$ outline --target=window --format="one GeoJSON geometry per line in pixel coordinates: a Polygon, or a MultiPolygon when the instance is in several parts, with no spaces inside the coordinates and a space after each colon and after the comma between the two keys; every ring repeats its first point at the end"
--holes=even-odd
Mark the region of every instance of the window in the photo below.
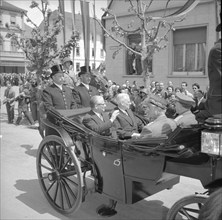
{"type": "Polygon", "coordinates": [[[95,56],[94,49],[93,47],[92,49],[92,57],[94,57],[95,56]]]}
{"type": "Polygon", "coordinates": [[[12,39],[11,42],[11,51],[17,52],[17,45],[16,41],[12,39]]]}
{"type": "Polygon", "coordinates": [[[0,34],[0,51],[3,51],[4,48],[3,41],[4,43],[3,38],[0,34]]]}
{"type": "Polygon", "coordinates": [[[80,63],[77,62],[76,65],[76,72],[79,72],[80,70],[80,63]]]}
{"type": "Polygon", "coordinates": [[[12,15],[11,14],[10,23],[12,25],[16,25],[16,16],[12,15]]]}
{"type": "Polygon", "coordinates": [[[174,32],[173,39],[173,44],[174,48],[173,53],[174,53],[173,66],[173,72],[177,74],[181,74],[185,72],[187,73],[185,74],[191,75],[196,73],[200,73],[201,75],[205,73],[206,55],[206,27],[199,27],[197,28],[193,28],[177,30],[174,32]]]}
{"type": "MultiPolygon", "coordinates": [[[[141,56],[133,53],[132,52],[127,50],[126,53],[126,63],[127,75],[141,75],[143,70],[142,69],[141,56]]],[[[136,51],[141,52],[141,35],[139,34],[133,34],[128,36],[128,44],[132,49],[136,51]]],[[[149,60],[148,69],[149,72],[152,72],[152,60],[153,59],[149,60]]]]}
{"type": "Polygon", "coordinates": [[[80,48],[78,47],[76,47],[76,56],[80,56],[80,48]]]}
{"type": "Polygon", "coordinates": [[[103,58],[104,58],[104,50],[102,49],[100,49],[100,57],[103,58]]]}

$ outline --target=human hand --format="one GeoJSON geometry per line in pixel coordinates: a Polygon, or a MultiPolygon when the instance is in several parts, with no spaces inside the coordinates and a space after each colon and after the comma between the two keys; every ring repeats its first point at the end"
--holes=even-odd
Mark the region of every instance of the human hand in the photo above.
{"type": "Polygon", "coordinates": [[[112,122],[113,124],[113,122],[119,114],[119,110],[115,110],[112,114],[110,120],[112,122]]]}

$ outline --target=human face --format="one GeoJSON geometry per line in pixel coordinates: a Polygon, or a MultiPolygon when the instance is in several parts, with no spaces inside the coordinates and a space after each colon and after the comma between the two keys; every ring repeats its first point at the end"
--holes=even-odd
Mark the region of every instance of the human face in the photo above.
{"type": "Polygon", "coordinates": [[[71,63],[72,62],[68,61],[63,64],[63,65],[65,69],[70,70],[71,64],[71,63]]]}
{"type": "Polygon", "coordinates": [[[60,72],[58,73],[57,73],[54,75],[52,77],[53,80],[56,84],[61,85],[64,83],[64,73],[60,72]]]}
{"type": "Polygon", "coordinates": [[[188,86],[184,83],[183,84],[182,82],[181,87],[184,91],[187,87],[188,86]]]}
{"type": "Polygon", "coordinates": [[[193,86],[192,88],[195,94],[195,92],[199,89],[195,86],[193,86]]]}
{"type": "Polygon", "coordinates": [[[103,97],[101,96],[102,97],[98,98],[96,105],[95,103],[95,108],[96,112],[101,113],[105,111],[106,105],[106,104],[103,97]]]}
{"type": "Polygon", "coordinates": [[[181,114],[185,111],[184,110],[180,103],[181,102],[177,102],[179,101],[175,99],[175,101],[174,101],[176,113],[180,115],[181,114]]]}
{"type": "Polygon", "coordinates": [[[89,84],[91,80],[91,76],[90,73],[84,73],[86,74],[82,74],[80,77],[82,83],[83,82],[85,84],[89,84]]]}
{"type": "Polygon", "coordinates": [[[172,87],[168,87],[167,89],[169,93],[172,93],[173,92],[172,87]]]}

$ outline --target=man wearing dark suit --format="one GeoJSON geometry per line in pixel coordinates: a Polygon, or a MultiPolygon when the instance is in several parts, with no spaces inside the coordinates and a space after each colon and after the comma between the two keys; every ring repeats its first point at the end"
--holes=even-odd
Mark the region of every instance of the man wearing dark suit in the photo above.
{"type": "Polygon", "coordinates": [[[78,75],[80,79],[81,82],[80,85],[75,88],[73,92],[74,93],[74,97],[79,107],[90,107],[90,98],[95,95],[99,95],[99,91],[94,87],[90,85],[89,86],[91,79],[91,71],[90,66],[88,72],[86,66],[82,66],[81,69],[81,70],[78,75]]]}
{"type": "MultiPolygon", "coordinates": [[[[206,100],[205,105],[205,110],[202,110],[196,114],[196,118],[199,123],[204,123],[205,119],[206,119],[215,115],[221,115],[222,113],[222,76],[221,67],[222,63],[220,62],[222,61],[221,56],[221,37],[215,44],[213,48],[210,51],[208,58],[208,67],[209,87],[209,91],[208,91],[206,100]]],[[[217,26],[216,30],[217,32],[221,32],[221,23],[217,26]]],[[[220,14],[220,19],[221,17],[221,12],[220,14]]]]}
{"type": "Polygon", "coordinates": [[[51,69],[52,73],[50,75],[53,81],[53,84],[46,87],[43,91],[42,98],[46,109],[52,108],[57,109],[72,109],[77,108],[77,105],[74,99],[71,89],[63,85],[64,81],[64,73],[63,73],[61,65],[53,65],[51,69]]]}
{"type": "Polygon", "coordinates": [[[139,131],[142,130],[143,125],[141,121],[135,117],[131,109],[130,108],[131,103],[129,95],[125,93],[121,93],[117,95],[116,100],[118,106],[119,114],[114,122],[115,126],[117,130],[117,134],[120,139],[123,139],[136,138],[140,137],[139,131]]]}
{"type": "Polygon", "coordinates": [[[92,130],[101,135],[108,136],[112,136],[113,138],[117,138],[116,132],[113,129],[113,123],[119,113],[119,110],[115,110],[112,114],[110,118],[109,119],[109,115],[105,112],[106,105],[103,97],[101,96],[96,96],[98,95],[94,96],[90,99],[90,103],[91,111],[83,118],[83,122],[82,123],[88,128],[92,130]]]}

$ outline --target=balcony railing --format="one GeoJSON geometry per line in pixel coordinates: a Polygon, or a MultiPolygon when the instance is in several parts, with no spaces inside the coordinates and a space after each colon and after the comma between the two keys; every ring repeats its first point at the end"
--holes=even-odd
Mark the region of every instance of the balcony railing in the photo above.
{"type": "Polygon", "coordinates": [[[24,58],[24,56],[25,56],[23,52],[9,51],[0,51],[1,57],[13,57],[20,58],[24,58]]]}

